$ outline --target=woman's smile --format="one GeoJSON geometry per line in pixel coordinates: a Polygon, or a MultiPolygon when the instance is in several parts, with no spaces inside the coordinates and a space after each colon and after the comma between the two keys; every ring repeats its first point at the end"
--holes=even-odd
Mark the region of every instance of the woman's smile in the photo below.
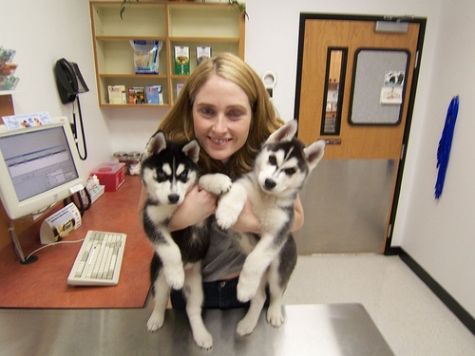
{"type": "Polygon", "coordinates": [[[228,138],[219,138],[209,137],[212,143],[218,146],[223,146],[232,141],[232,139],[228,138]]]}

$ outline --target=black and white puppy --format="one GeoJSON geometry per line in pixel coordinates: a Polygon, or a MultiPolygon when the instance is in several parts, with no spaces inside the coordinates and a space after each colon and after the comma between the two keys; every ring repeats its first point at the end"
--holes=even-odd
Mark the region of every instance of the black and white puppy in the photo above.
{"type": "Polygon", "coordinates": [[[270,295],[270,302],[267,314],[267,321],[274,326],[280,326],[284,321],[282,310],[282,297],[297,260],[296,246],[290,230],[294,221],[294,208],[297,195],[309,174],[323,157],[325,144],[321,139],[307,146],[294,137],[297,130],[297,123],[293,120],[278,129],[266,141],[256,159],[253,170],[233,183],[230,191],[221,197],[215,214],[218,225],[224,229],[231,227],[236,221],[247,199],[252,203],[253,211],[261,224],[261,233],[257,236],[253,234],[238,234],[241,244],[248,246],[248,255],[241,271],[237,288],[238,299],[243,302],[251,300],[251,304],[246,316],[238,323],[237,332],[241,336],[251,333],[255,327],[266,299],[265,288],[268,283],[270,295]]]}
{"type": "MultiPolygon", "coordinates": [[[[194,140],[185,144],[179,144],[166,140],[164,132],[158,132],[150,140],[142,157],[141,166],[141,175],[144,186],[147,192],[147,197],[142,216],[144,229],[153,246],[154,252],[151,264],[151,274],[152,292],[154,296],[154,307],[152,313],[147,322],[147,326],[150,331],[155,331],[163,325],[167,303],[169,298],[170,288],[179,289],[183,288],[184,294],[187,302],[186,309],[195,342],[201,347],[208,349],[212,347],[212,337],[206,328],[201,315],[202,311],[203,296],[201,270],[201,261],[204,257],[208,249],[209,241],[207,222],[178,231],[170,232],[168,225],[171,216],[182,202],[189,191],[199,180],[199,169],[197,164],[199,157],[199,144],[194,140]]],[[[199,181],[203,188],[217,195],[224,193],[230,189],[231,179],[225,175],[219,174],[203,175],[199,181]]]]}

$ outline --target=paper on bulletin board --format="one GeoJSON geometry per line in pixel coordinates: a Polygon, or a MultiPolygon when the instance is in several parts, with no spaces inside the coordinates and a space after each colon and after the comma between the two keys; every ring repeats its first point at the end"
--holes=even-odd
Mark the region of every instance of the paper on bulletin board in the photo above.
{"type": "Polygon", "coordinates": [[[403,98],[403,89],[405,77],[404,71],[389,71],[385,73],[384,84],[381,90],[380,99],[380,104],[402,104],[403,98]]]}

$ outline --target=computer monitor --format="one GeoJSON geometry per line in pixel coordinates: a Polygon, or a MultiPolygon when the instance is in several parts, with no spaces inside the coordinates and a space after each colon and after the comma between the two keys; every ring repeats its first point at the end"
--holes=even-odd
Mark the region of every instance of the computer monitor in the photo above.
{"type": "Polygon", "coordinates": [[[67,120],[63,119],[57,122],[38,127],[6,131],[0,132],[0,197],[7,214],[12,220],[32,214],[36,214],[71,195],[71,190],[79,184],[84,184],[84,177],[81,172],[79,155],[67,120]]]}

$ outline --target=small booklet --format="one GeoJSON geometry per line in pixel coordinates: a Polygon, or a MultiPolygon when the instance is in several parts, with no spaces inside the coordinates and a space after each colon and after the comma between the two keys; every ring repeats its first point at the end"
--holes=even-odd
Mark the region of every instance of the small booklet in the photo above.
{"type": "Polygon", "coordinates": [[[36,112],[34,113],[18,115],[4,116],[2,118],[6,128],[10,130],[15,129],[34,127],[42,126],[51,122],[51,118],[49,112],[36,112]]]}
{"type": "Polygon", "coordinates": [[[196,49],[196,56],[197,64],[200,64],[203,60],[211,58],[212,54],[212,48],[209,46],[197,46],[196,49]]]}
{"type": "Polygon", "coordinates": [[[109,104],[126,104],[126,90],[125,85],[108,85],[109,104]]]}
{"type": "Polygon", "coordinates": [[[187,46],[175,46],[174,49],[175,54],[174,56],[174,60],[175,66],[174,73],[178,75],[189,75],[190,73],[190,58],[189,47],[187,46]]]}
{"type": "Polygon", "coordinates": [[[161,85],[153,85],[149,86],[146,86],[145,89],[146,100],[148,104],[163,104],[162,88],[161,85]]]}

